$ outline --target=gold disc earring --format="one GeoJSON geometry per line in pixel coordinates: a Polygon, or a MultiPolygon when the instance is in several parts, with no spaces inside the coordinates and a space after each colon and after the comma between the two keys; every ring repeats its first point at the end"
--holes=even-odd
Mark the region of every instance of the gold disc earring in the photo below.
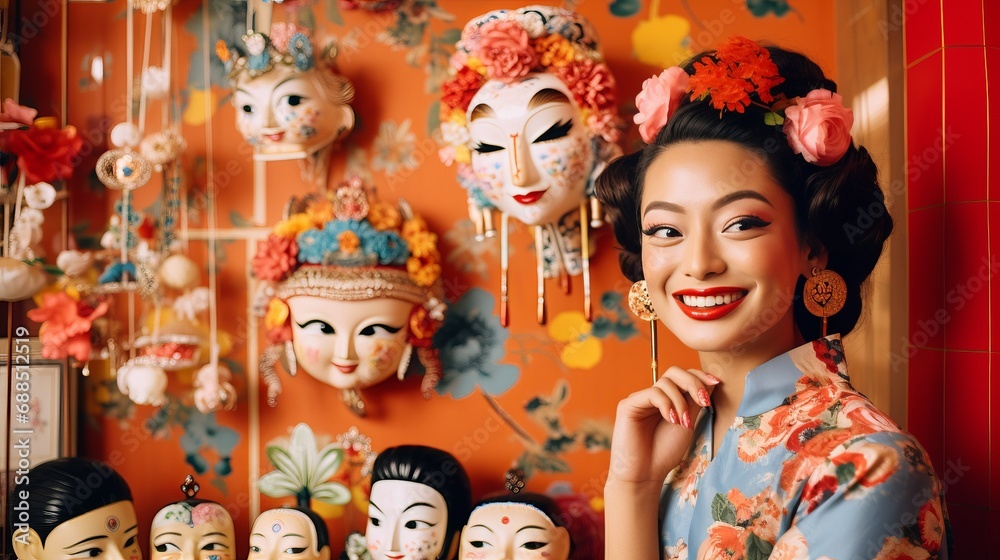
{"type": "Polygon", "coordinates": [[[657,330],[658,316],[653,308],[651,300],[649,296],[647,285],[645,280],[641,280],[634,283],[629,290],[628,299],[628,305],[631,311],[640,319],[648,322],[650,327],[651,351],[651,363],[652,381],[654,385],[658,377],[658,362],[657,355],[658,343],[657,330]]]}
{"type": "Polygon", "coordinates": [[[815,316],[822,317],[822,326],[821,333],[823,337],[827,337],[827,319],[841,310],[846,302],[847,290],[846,283],[839,274],[829,269],[821,269],[817,266],[812,269],[812,276],[806,280],[803,290],[803,301],[808,311],[815,316]]]}

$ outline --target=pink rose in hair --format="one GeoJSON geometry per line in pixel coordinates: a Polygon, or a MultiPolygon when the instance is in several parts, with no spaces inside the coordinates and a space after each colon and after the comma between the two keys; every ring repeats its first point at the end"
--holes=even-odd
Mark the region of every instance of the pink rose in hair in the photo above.
{"type": "Polygon", "coordinates": [[[683,97],[687,94],[689,76],[681,67],[675,66],[663,71],[659,76],[655,76],[644,81],[641,91],[636,97],[636,104],[639,111],[634,117],[634,122],[639,125],[640,135],[647,144],[652,143],[659,132],[679,106],[683,97]]]}
{"type": "Polygon", "coordinates": [[[805,98],[796,98],[796,103],[785,109],[785,121],[783,129],[794,152],[802,155],[806,161],[821,166],[828,166],[837,162],[844,156],[852,141],[850,133],[853,122],[853,111],[843,106],[842,96],[825,89],[817,89],[809,92],[805,98]]]}
{"type": "Polygon", "coordinates": [[[537,63],[537,53],[529,42],[529,36],[521,25],[513,21],[493,21],[482,26],[479,46],[482,61],[488,69],[490,77],[505,82],[510,82],[529,73],[537,63]]]}

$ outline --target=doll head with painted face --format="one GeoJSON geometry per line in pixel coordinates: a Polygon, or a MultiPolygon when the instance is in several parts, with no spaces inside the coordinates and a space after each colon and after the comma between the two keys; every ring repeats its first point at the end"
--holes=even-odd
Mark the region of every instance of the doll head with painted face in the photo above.
{"type": "Polygon", "coordinates": [[[289,215],[259,247],[253,265],[256,278],[266,281],[272,295],[264,318],[271,345],[287,347],[286,357],[294,356],[294,367],[303,369],[313,377],[342,391],[342,395],[354,411],[363,414],[359,391],[395,376],[404,377],[414,350],[425,370],[422,392],[428,397],[441,373],[440,361],[430,339],[443,318],[437,236],[428,230],[425,222],[403,200],[396,207],[379,201],[355,178],[342,184],[328,195],[315,195],[293,203],[289,215]]]}
{"type": "Polygon", "coordinates": [[[490,498],[480,501],[474,508],[461,534],[459,560],[568,560],[572,551],[572,544],[568,530],[561,523],[561,513],[557,505],[552,499],[540,494],[522,494],[515,496],[506,496],[490,498]]]}
{"type": "Polygon", "coordinates": [[[336,51],[332,45],[318,52],[309,29],[288,23],[274,23],[270,36],[259,33],[251,33],[244,37],[245,47],[220,54],[230,67],[230,80],[234,88],[233,102],[237,110],[237,128],[258,154],[277,154],[302,151],[311,154],[343,138],[354,128],[355,116],[350,104],[354,95],[353,85],[336,71],[333,61],[336,51]]]}
{"type": "Polygon", "coordinates": [[[553,223],[577,209],[592,191],[592,180],[608,161],[619,154],[620,123],[615,103],[614,80],[600,53],[596,31],[586,19],[572,11],[546,6],[530,6],[516,10],[497,10],[474,19],[466,25],[451,62],[453,77],[443,85],[441,139],[444,145],[440,153],[445,164],[458,163],[459,180],[480,206],[497,208],[524,223],[534,225],[553,223]]]}
{"type": "Polygon", "coordinates": [[[365,534],[368,550],[374,560],[441,560],[454,558],[458,535],[471,507],[471,491],[468,477],[460,462],[448,452],[426,446],[404,445],[387,449],[378,455],[373,466],[368,526],[365,534]]]}
{"type": "Polygon", "coordinates": [[[228,511],[218,503],[194,498],[197,493],[198,484],[189,476],[182,487],[189,499],[167,505],[154,516],[150,530],[151,553],[150,560],[234,560],[236,556],[234,523],[228,511]]]}
{"type": "Polygon", "coordinates": [[[57,560],[97,557],[114,560],[140,560],[142,556],[139,544],[137,519],[130,489],[124,479],[106,464],[82,458],[73,457],[53,460],[34,466],[26,476],[18,476],[8,504],[8,526],[11,530],[14,555],[21,560],[57,560]]]}
{"type": "Polygon", "coordinates": [[[297,507],[284,507],[264,511],[256,519],[251,530],[248,560],[330,560],[331,556],[328,532],[325,524],[321,517],[309,509],[297,507]]]}

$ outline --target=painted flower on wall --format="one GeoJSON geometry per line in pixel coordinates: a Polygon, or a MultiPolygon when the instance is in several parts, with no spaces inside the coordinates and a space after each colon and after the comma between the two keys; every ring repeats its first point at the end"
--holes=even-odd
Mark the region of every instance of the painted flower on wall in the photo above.
{"type": "Polygon", "coordinates": [[[622,304],[623,296],[615,291],[607,291],[601,297],[601,307],[603,311],[591,323],[586,321],[583,313],[575,311],[559,313],[548,327],[549,335],[556,341],[565,344],[560,353],[560,361],[567,367],[579,369],[591,369],[601,361],[603,354],[601,339],[613,336],[624,342],[637,334],[633,320],[622,304]]]}
{"type": "Polygon", "coordinates": [[[746,0],[746,5],[749,12],[754,16],[759,18],[766,17],[769,13],[773,13],[776,17],[781,17],[785,15],[792,9],[786,0],[746,0]]]}
{"type": "Polygon", "coordinates": [[[400,171],[413,169],[419,165],[415,157],[416,143],[416,136],[411,130],[411,119],[406,119],[397,124],[394,120],[383,121],[380,125],[378,133],[374,143],[374,154],[372,164],[372,168],[377,171],[383,171],[387,174],[393,174],[400,171]]]}
{"type": "Polygon", "coordinates": [[[576,430],[567,428],[564,424],[562,416],[562,409],[570,398],[570,386],[566,380],[558,380],[551,394],[535,396],[526,403],[523,408],[530,418],[545,430],[546,436],[545,440],[526,447],[525,452],[517,459],[517,468],[523,470],[526,479],[536,472],[570,472],[572,468],[562,455],[581,447],[590,452],[610,450],[612,427],[610,422],[588,419],[582,420],[576,430]]]}
{"type": "Polygon", "coordinates": [[[505,343],[509,336],[509,331],[501,326],[499,318],[494,314],[495,300],[492,294],[480,288],[471,288],[455,303],[449,306],[442,325],[434,336],[433,343],[439,350],[444,372],[437,388],[439,394],[448,394],[457,399],[469,396],[477,387],[488,395],[501,395],[518,381],[520,370],[516,366],[497,363],[505,356],[505,343]]]}

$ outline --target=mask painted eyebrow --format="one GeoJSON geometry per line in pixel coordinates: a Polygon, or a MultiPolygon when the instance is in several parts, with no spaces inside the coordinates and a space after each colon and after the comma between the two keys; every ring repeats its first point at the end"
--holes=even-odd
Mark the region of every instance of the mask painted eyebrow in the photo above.
{"type": "Polygon", "coordinates": [[[64,548],[64,550],[68,550],[72,548],[76,547],[82,544],[96,540],[104,539],[108,538],[108,535],[95,535],[81,540],[64,548]]]}
{"type": "Polygon", "coordinates": [[[408,506],[403,510],[404,512],[412,508],[421,506],[428,507],[433,509],[437,509],[435,506],[429,503],[421,502],[417,502],[408,506]]]}
{"type": "Polygon", "coordinates": [[[475,527],[480,527],[485,529],[491,533],[495,534],[495,532],[489,527],[485,525],[481,524],[477,524],[470,527],[470,528],[475,527]]]}
{"type": "Polygon", "coordinates": [[[536,93],[531,99],[527,105],[528,111],[546,104],[557,102],[570,103],[569,98],[563,93],[557,90],[550,88],[545,88],[536,93]]]}
{"type": "Polygon", "coordinates": [[[494,109],[489,105],[484,103],[476,106],[473,110],[470,115],[470,122],[474,121],[481,118],[488,118],[496,116],[494,109]]]}
{"type": "MultiPolygon", "coordinates": [[[[711,209],[714,211],[740,200],[749,199],[758,200],[773,208],[773,204],[765,197],[756,191],[752,190],[740,190],[725,195],[716,200],[712,205],[711,209]]],[[[644,216],[653,210],[664,210],[681,214],[687,213],[684,208],[676,204],[664,201],[651,201],[644,210],[643,215],[644,216]]]]}
{"type": "Polygon", "coordinates": [[[532,529],[536,529],[542,531],[546,531],[546,529],[540,526],[536,526],[528,525],[530,526],[525,526],[519,529],[515,532],[515,534],[525,530],[532,529]]]}

